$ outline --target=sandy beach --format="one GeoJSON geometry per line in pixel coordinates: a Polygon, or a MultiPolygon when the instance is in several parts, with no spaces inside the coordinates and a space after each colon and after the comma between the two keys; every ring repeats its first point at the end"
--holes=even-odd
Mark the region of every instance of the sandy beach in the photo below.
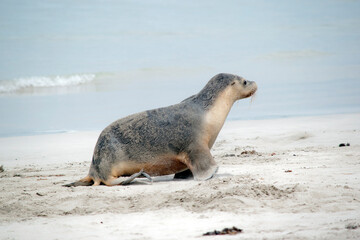
{"type": "Polygon", "coordinates": [[[105,186],[66,188],[61,185],[80,179],[87,174],[92,154],[99,132],[78,132],[31,136],[0,138],[0,163],[4,170],[0,175],[0,239],[188,239],[360,239],[360,113],[322,116],[264,120],[238,121],[227,121],[211,151],[220,168],[215,178],[202,182],[191,180],[172,180],[172,176],[157,178],[151,185],[148,180],[138,179],[133,185],[110,187],[105,186]],[[207,232],[234,226],[244,231],[234,236],[201,236],[207,232]],[[350,143],[350,146],[339,147],[339,143],[350,143]]]}

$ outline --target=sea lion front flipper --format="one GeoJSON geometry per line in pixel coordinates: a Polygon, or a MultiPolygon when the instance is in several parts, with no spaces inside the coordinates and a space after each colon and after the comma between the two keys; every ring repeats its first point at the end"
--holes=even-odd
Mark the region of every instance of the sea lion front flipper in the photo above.
{"type": "Polygon", "coordinates": [[[189,169],[190,169],[193,175],[195,180],[207,180],[213,177],[217,171],[218,167],[212,156],[209,149],[203,149],[201,150],[196,150],[191,152],[190,157],[189,169]]]}

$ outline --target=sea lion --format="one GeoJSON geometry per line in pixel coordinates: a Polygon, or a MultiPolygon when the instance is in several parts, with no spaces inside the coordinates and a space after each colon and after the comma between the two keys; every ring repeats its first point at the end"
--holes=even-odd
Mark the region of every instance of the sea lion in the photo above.
{"type": "Polygon", "coordinates": [[[218,135],[233,104],[237,100],[252,96],[257,90],[256,83],[235,75],[222,73],[213,77],[199,93],[188,98],[177,104],[166,107],[140,112],[115,121],[102,131],[96,144],[89,173],[86,177],[76,182],[64,186],[84,186],[104,184],[109,186],[118,185],[124,185],[130,183],[133,179],[142,175],[146,177],[173,174],[184,172],[190,170],[196,180],[206,180],[212,177],[216,172],[218,167],[212,156],[210,151],[218,135]],[[121,181],[119,177],[132,175],[127,181],[121,181]]]}

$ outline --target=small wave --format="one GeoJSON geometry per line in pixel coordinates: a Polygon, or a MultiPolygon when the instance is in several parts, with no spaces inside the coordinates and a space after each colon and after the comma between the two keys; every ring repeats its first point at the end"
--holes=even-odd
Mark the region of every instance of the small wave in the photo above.
{"type": "Polygon", "coordinates": [[[46,130],[42,131],[38,131],[31,133],[36,135],[51,134],[56,134],[71,133],[75,133],[78,131],[74,130],[46,130]]]}
{"type": "Polygon", "coordinates": [[[67,87],[79,85],[89,83],[95,79],[96,75],[94,74],[78,74],[74,75],[64,76],[42,77],[34,77],[20,78],[9,81],[4,81],[0,82],[0,93],[8,93],[20,91],[28,89],[44,88],[63,87],[67,87]]]}

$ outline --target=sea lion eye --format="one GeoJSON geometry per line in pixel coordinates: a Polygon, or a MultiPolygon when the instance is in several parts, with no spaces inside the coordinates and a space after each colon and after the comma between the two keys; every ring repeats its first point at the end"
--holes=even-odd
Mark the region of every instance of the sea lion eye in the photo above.
{"type": "Polygon", "coordinates": [[[243,83],[245,86],[247,83],[247,81],[245,79],[243,83]]]}
{"type": "Polygon", "coordinates": [[[231,85],[234,85],[235,83],[236,82],[232,82],[231,85]]]}

